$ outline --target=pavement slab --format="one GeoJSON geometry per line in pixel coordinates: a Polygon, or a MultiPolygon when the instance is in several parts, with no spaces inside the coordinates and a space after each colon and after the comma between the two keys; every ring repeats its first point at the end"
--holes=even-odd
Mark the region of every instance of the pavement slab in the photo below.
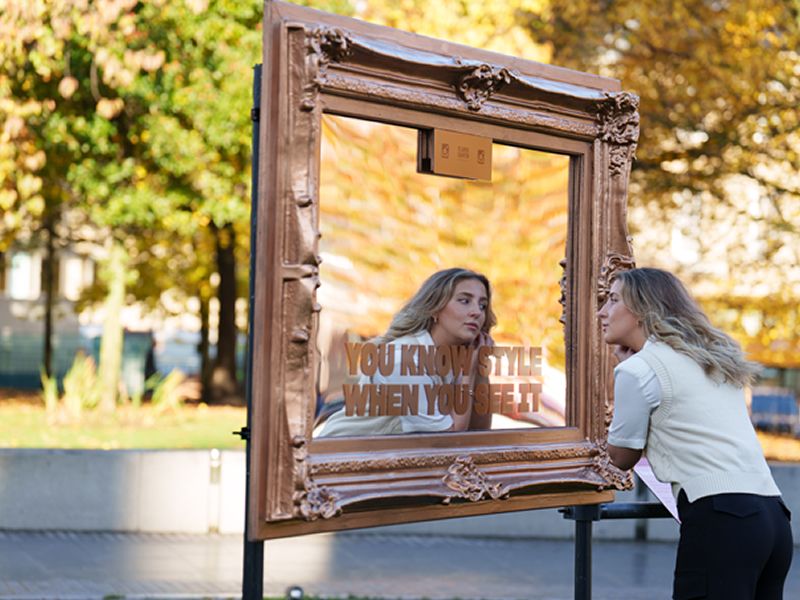
{"type": "MultiPolygon", "coordinates": [[[[270,541],[265,544],[264,595],[280,598],[290,586],[299,586],[309,595],[346,598],[351,595],[358,597],[443,600],[572,600],[574,547],[571,540],[487,538],[387,534],[368,531],[324,534],[270,541]]],[[[0,531],[0,600],[108,600],[112,597],[139,598],[238,598],[241,594],[243,540],[239,535],[143,534],[0,531]]],[[[593,600],[666,600],[670,598],[675,543],[595,540],[593,546],[593,600]]],[[[786,585],[785,598],[800,598],[800,568],[793,567],[786,585]]]]}

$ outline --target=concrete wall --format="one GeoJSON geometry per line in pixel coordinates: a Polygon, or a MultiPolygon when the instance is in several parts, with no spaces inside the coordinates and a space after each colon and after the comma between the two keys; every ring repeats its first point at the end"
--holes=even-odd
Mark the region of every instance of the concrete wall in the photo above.
{"type": "MultiPolygon", "coordinates": [[[[242,533],[244,520],[245,461],[243,452],[210,450],[116,451],[0,449],[0,529],[209,533],[242,533]]],[[[554,509],[541,510],[373,528],[367,531],[376,533],[471,536],[568,538],[573,536],[574,523],[566,520],[554,509]]],[[[795,540],[800,544],[800,466],[776,464],[771,467],[785,501],[794,514],[795,540]]],[[[633,539],[636,525],[634,520],[595,522],[594,536],[607,539],[633,539]]],[[[679,526],[671,519],[653,519],[646,522],[648,540],[677,540],[679,526]]],[[[637,501],[633,491],[617,493],[617,501],[637,501]]]]}

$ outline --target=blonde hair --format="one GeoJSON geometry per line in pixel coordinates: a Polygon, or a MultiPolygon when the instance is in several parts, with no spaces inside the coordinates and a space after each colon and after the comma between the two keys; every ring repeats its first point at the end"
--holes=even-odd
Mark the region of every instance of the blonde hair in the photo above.
{"type": "Polygon", "coordinates": [[[740,345],[728,335],[711,325],[708,318],[679,279],[674,275],[664,270],[652,268],[636,268],[617,274],[614,278],[622,283],[621,296],[624,303],[641,321],[645,335],[665,343],[676,351],[693,359],[702,367],[707,376],[719,383],[727,382],[741,387],[753,382],[758,366],[746,360],[740,345]]]}
{"type": "Polygon", "coordinates": [[[430,331],[434,322],[434,315],[444,308],[453,296],[456,285],[461,281],[471,279],[479,280],[484,286],[487,293],[486,316],[481,331],[488,332],[496,323],[496,317],[492,309],[490,284],[487,278],[483,275],[467,269],[459,268],[450,268],[435,273],[426,280],[415,294],[400,310],[393,318],[389,327],[385,334],[375,339],[376,343],[384,343],[408,335],[417,333],[423,330],[430,331]]]}

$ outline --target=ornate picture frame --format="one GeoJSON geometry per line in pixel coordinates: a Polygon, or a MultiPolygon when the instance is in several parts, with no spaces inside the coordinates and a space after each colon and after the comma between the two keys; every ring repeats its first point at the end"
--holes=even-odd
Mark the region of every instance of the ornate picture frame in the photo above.
{"type": "Polygon", "coordinates": [[[629,486],[629,477],[610,464],[605,442],[611,409],[611,363],[595,317],[616,271],[634,266],[626,225],[627,182],[638,136],[638,97],[621,90],[617,81],[444,42],[280,2],[265,3],[263,72],[254,282],[253,355],[248,530],[251,540],[412,521],[611,501],[614,490],[629,486]],[[501,142],[570,155],[569,231],[561,288],[567,359],[567,427],[346,439],[312,439],[316,371],[320,357],[314,343],[320,308],[315,296],[319,281],[319,183],[321,118],[324,113],[369,119],[386,123],[467,131],[501,142]]]}

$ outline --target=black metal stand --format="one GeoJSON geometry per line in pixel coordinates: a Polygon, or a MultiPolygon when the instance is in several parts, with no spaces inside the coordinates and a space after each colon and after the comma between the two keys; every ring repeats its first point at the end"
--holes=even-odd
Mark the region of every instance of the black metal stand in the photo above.
{"type": "Polygon", "coordinates": [[[593,522],[603,519],[630,519],[670,518],[671,514],[662,504],[655,502],[634,502],[630,503],[619,503],[590,505],[566,507],[559,510],[566,519],[575,520],[575,541],[574,596],[575,600],[591,600],[591,590],[592,532],[593,522]]]}
{"type": "Polygon", "coordinates": [[[239,432],[234,432],[242,437],[246,442],[246,487],[242,595],[243,600],[263,600],[264,541],[248,541],[249,530],[248,521],[250,498],[250,482],[251,450],[250,433],[252,429],[252,352],[254,296],[254,283],[256,260],[255,246],[256,242],[256,227],[257,219],[259,144],[259,111],[261,96],[262,64],[254,65],[253,96],[253,107],[251,117],[253,123],[252,136],[251,215],[251,241],[248,334],[246,374],[247,427],[239,432]]]}

